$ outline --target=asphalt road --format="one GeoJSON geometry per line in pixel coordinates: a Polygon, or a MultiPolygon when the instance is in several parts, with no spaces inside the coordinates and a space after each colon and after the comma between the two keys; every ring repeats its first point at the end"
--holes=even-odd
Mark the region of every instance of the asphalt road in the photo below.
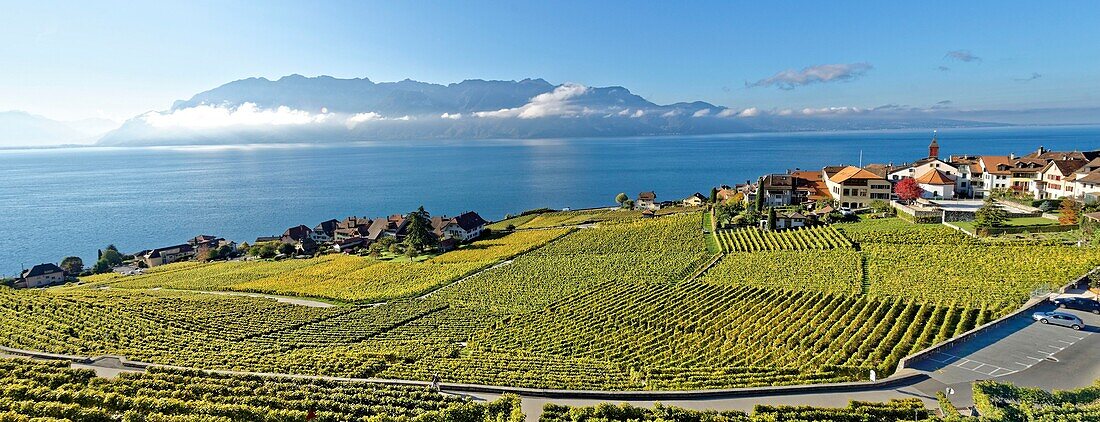
{"type": "MultiPolygon", "coordinates": [[[[1079,316],[1088,326],[1078,332],[1066,327],[1041,324],[1031,319],[1031,312],[1018,316],[997,327],[988,330],[972,340],[941,351],[911,366],[916,369],[928,372],[932,378],[955,391],[951,399],[956,406],[965,407],[972,404],[971,383],[977,380],[992,380],[1048,389],[1071,389],[1092,385],[1100,376],[1100,316],[1075,310],[1061,310],[1079,316]]],[[[1056,309],[1052,304],[1043,304],[1035,310],[1044,312],[1056,309]]]]}

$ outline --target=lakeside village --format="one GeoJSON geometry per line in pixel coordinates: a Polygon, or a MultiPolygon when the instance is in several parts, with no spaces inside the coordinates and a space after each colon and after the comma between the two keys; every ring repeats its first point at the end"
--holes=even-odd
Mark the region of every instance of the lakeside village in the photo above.
{"type": "MultiPolygon", "coordinates": [[[[764,175],[755,182],[711,188],[709,197],[697,192],[679,201],[657,201],[656,192],[642,192],[633,200],[622,192],[614,198],[619,207],[638,211],[641,218],[653,218],[670,207],[709,208],[710,229],[754,227],[760,230],[786,230],[858,219],[896,216],[916,224],[945,224],[973,236],[1078,233],[1078,239],[1053,238],[1063,243],[1082,242],[1100,221],[1100,151],[1049,151],[1041,147],[1024,156],[954,155],[941,159],[938,141],[934,134],[926,156],[909,163],[827,166],[819,170],[796,170],[764,175]]],[[[455,217],[429,215],[422,207],[410,213],[376,218],[349,217],[324,221],[311,228],[303,224],[286,229],[281,236],[258,237],[252,244],[231,241],[217,236],[199,235],[181,244],[124,254],[112,245],[99,251],[96,263],[87,269],[79,257],[67,257],[58,264],[44,263],[22,271],[18,278],[2,280],[8,286],[26,288],[42,287],[72,281],[75,277],[112,271],[127,274],[141,273],[143,269],[180,261],[199,261],[308,258],[331,253],[357,254],[381,259],[414,261],[454,249],[479,238],[491,235],[487,220],[471,210],[455,217]]],[[[545,208],[522,212],[520,216],[556,211],[545,208]]],[[[502,230],[516,230],[513,225],[502,230]]]]}

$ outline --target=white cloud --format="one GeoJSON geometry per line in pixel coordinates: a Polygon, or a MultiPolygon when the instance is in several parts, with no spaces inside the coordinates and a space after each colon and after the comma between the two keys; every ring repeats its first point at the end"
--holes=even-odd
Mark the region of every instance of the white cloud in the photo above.
{"type": "Polygon", "coordinates": [[[793,69],[784,70],[768,78],[762,79],[750,84],[746,82],[746,87],[762,87],[775,86],[784,90],[790,90],[796,87],[817,83],[822,83],[838,81],[850,81],[866,75],[865,74],[874,67],[869,63],[861,62],[862,63],[839,64],[827,64],[807,67],[797,71],[793,69]]]}
{"type": "Polygon", "coordinates": [[[150,112],[138,117],[150,126],[157,128],[177,128],[208,129],[235,126],[277,126],[300,125],[323,123],[331,119],[331,113],[316,114],[283,106],[273,109],[262,109],[253,103],[244,103],[234,108],[209,105],[204,105],[167,112],[150,112]]]}
{"type": "Polygon", "coordinates": [[[761,110],[755,107],[751,107],[741,110],[726,108],[716,115],[719,117],[755,117],[761,115],[761,110]]]}
{"type": "Polygon", "coordinates": [[[395,118],[392,120],[407,121],[412,120],[412,117],[408,115],[404,115],[404,116],[396,118],[395,118]]]}
{"type": "Polygon", "coordinates": [[[358,113],[348,118],[345,123],[348,128],[351,129],[357,126],[362,123],[372,121],[382,120],[383,116],[378,113],[374,112],[366,112],[364,113],[358,113]]]}
{"type": "Polygon", "coordinates": [[[553,91],[535,96],[526,104],[520,107],[503,109],[492,111],[475,112],[474,115],[478,117],[499,118],[508,118],[517,117],[523,119],[528,119],[552,116],[567,116],[581,114],[591,110],[577,107],[571,100],[586,93],[588,88],[580,84],[566,83],[556,87],[553,91]]]}
{"type": "Polygon", "coordinates": [[[680,115],[680,111],[678,110],[671,110],[667,112],[666,112],[661,115],[661,117],[669,118],[674,117],[680,115]]]}
{"type": "Polygon", "coordinates": [[[754,107],[750,107],[743,110],[736,115],[739,117],[755,117],[760,116],[761,112],[758,108],[754,107]]]}
{"type": "Polygon", "coordinates": [[[622,116],[624,117],[630,115],[630,109],[624,109],[615,114],[619,115],[617,116],[622,116]]]}
{"type": "Polygon", "coordinates": [[[708,108],[706,109],[701,109],[693,113],[692,117],[693,117],[697,118],[706,116],[710,114],[711,110],[708,108]]]}
{"type": "Polygon", "coordinates": [[[788,116],[792,114],[793,114],[793,110],[789,109],[783,109],[776,112],[777,115],[782,116],[788,116]]]}
{"type": "Polygon", "coordinates": [[[444,112],[440,117],[440,118],[445,119],[456,120],[461,118],[463,114],[459,113],[455,113],[453,114],[444,112]]]}
{"type": "Polygon", "coordinates": [[[846,107],[834,107],[812,108],[805,108],[801,110],[801,114],[806,115],[827,115],[850,114],[861,113],[867,111],[858,107],[846,107]]]}
{"type": "Polygon", "coordinates": [[[636,110],[631,116],[633,118],[638,118],[642,117],[647,113],[643,110],[639,109],[640,110],[636,110]]]}

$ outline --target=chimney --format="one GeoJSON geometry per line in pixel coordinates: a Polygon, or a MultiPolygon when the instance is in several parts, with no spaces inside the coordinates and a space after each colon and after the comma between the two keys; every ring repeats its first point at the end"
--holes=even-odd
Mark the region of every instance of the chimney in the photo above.
{"type": "Polygon", "coordinates": [[[1008,157],[1010,160],[1014,160],[1016,159],[1016,155],[1014,153],[1010,153],[1008,157]]]}

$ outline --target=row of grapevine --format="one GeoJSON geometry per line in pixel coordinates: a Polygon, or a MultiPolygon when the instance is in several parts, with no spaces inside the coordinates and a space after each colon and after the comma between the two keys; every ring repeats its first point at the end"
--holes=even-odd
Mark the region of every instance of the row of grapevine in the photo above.
{"type": "Polygon", "coordinates": [[[851,401],[846,408],[828,408],[808,406],[785,406],[757,405],[751,415],[738,411],[699,411],[664,405],[657,403],[653,409],[637,407],[624,403],[620,405],[605,403],[590,407],[568,406],[548,402],[544,407],[540,422],[578,422],[583,421],[618,422],[655,420],[660,421],[762,422],[793,421],[841,422],[858,421],[879,421],[888,422],[907,421],[916,418],[927,421],[935,417],[927,410],[920,399],[910,398],[882,403],[851,401]]]}
{"type": "Polygon", "coordinates": [[[847,248],[852,247],[852,242],[830,225],[826,226],[807,227],[778,231],[765,231],[755,228],[747,228],[717,231],[717,236],[724,252],[744,252],[786,250],[801,250],[847,248]]]}
{"type": "Polygon", "coordinates": [[[972,328],[976,318],[960,324],[973,310],[955,306],[925,305],[897,299],[878,300],[813,292],[721,286],[703,282],[610,286],[600,291],[499,323],[473,337],[470,348],[497,352],[523,350],[540,355],[592,359],[643,370],[649,374],[641,381],[645,389],[759,386],[860,379],[871,369],[889,372],[900,358],[936,337],[910,339],[903,336],[915,325],[953,334],[972,328]],[[945,316],[939,323],[910,317],[920,308],[945,316]],[[708,376],[692,376],[695,368],[708,376]]]}
{"type": "Polygon", "coordinates": [[[111,287],[136,289],[161,287],[191,290],[225,290],[316,297],[351,302],[375,302],[418,295],[454,281],[500,261],[542,246],[568,233],[568,229],[551,230],[513,233],[503,237],[478,241],[424,262],[388,262],[360,256],[332,255],[305,260],[229,262],[207,264],[185,263],[166,265],[139,276],[92,279],[100,282],[113,281],[111,287]]]}
{"type": "Polygon", "coordinates": [[[714,284],[786,289],[791,290],[813,290],[839,294],[859,294],[861,290],[861,278],[862,274],[860,253],[851,249],[833,249],[814,251],[792,251],[788,250],[757,252],[742,252],[726,254],[718,264],[707,270],[702,280],[714,284]]]}
{"type": "Polygon", "coordinates": [[[882,297],[897,297],[939,302],[952,302],[956,301],[978,305],[1012,309],[1027,300],[1033,291],[1049,292],[1090,271],[1100,265],[1100,249],[1063,246],[1021,246],[939,245],[864,244],[862,249],[867,258],[868,277],[871,281],[869,294],[882,297]]]}
{"type": "Polygon", "coordinates": [[[90,421],[135,420],[314,420],[320,421],[363,420],[376,417],[395,418],[416,418],[420,420],[492,420],[523,421],[518,398],[507,396],[494,403],[476,403],[464,398],[427,391],[424,387],[382,385],[372,383],[212,374],[205,372],[152,368],[146,373],[125,373],[114,379],[107,380],[95,379],[92,371],[69,369],[66,363],[12,359],[1,359],[0,367],[0,413],[6,421],[23,418],[90,421]]]}

